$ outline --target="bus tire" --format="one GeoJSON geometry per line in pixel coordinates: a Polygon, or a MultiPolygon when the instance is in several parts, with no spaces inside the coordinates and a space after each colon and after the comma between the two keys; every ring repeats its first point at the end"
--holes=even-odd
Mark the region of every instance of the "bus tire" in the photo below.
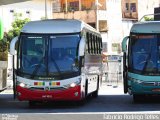
{"type": "Polygon", "coordinates": [[[36,105],[36,101],[34,101],[30,100],[29,103],[29,107],[32,107],[36,105]]]}
{"type": "Polygon", "coordinates": [[[127,72],[123,72],[123,81],[124,91],[125,95],[128,91],[128,85],[127,76],[127,72]]]}
{"type": "Polygon", "coordinates": [[[85,87],[85,94],[84,99],[86,99],[88,95],[88,80],[86,80],[85,87]]]}
{"type": "Polygon", "coordinates": [[[80,106],[85,104],[86,102],[86,98],[84,98],[78,101],[77,102],[78,106],[79,104],[80,106]]]}
{"type": "Polygon", "coordinates": [[[100,80],[99,82],[99,75],[98,78],[97,83],[97,87],[96,91],[93,92],[92,95],[94,98],[97,98],[98,96],[99,84],[100,80]]]}
{"type": "Polygon", "coordinates": [[[144,100],[144,95],[133,94],[133,99],[134,103],[137,103],[142,102],[143,98],[144,100]]]}

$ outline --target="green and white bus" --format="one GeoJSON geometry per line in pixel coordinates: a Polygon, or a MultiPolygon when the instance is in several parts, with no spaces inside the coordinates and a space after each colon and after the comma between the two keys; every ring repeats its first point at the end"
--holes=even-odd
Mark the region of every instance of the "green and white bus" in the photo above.
{"type": "Polygon", "coordinates": [[[138,22],[133,25],[130,31],[130,35],[124,38],[122,44],[122,51],[124,52],[123,57],[123,69],[124,89],[124,93],[128,93],[134,96],[133,97],[134,102],[136,102],[141,101],[144,96],[153,95],[159,95],[160,93],[160,21],[143,21],[139,22],[138,22]]]}

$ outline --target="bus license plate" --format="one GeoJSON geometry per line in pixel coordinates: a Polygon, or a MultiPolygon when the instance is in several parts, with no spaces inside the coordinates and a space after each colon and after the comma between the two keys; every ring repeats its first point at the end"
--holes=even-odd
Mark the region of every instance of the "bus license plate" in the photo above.
{"type": "Polygon", "coordinates": [[[50,95],[42,95],[42,98],[52,98],[54,96],[50,95]]]}

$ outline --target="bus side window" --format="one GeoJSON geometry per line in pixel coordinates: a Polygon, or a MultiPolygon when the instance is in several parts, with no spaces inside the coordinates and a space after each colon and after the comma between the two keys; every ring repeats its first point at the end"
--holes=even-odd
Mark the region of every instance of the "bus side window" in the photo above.
{"type": "Polygon", "coordinates": [[[97,36],[96,42],[97,46],[97,54],[99,54],[99,42],[98,41],[99,37],[97,36]]]}
{"type": "Polygon", "coordinates": [[[101,54],[101,38],[98,38],[99,48],[99,54],[101,54]]]}
{"type": "Polygon", "coordinates": [[[93,45],[93,37],[91,33],[90,35],[90,41],[91,45],[90,43],[91,47],[90,45],[91,49],[91,54],[93,54],[93,48],[94,50],[93,45]]]}
{"type": "Polygon", "coordinates": [[[97,36],[93,35],[93,39],[94,49],[94,54],[96,54],[96,37],[97,36]]]}
{"type": "Polygon", "coordinates": [[[102,47],[102,38],[100,38],[100,53],[101,55],[102,47]]]}
{"type": "Polygon", "coordinates": [[[99,51],[98,41],[98,37],[96,35],[96,43],[95,41],[96,47],[96,54],[99,54],[98,50],[99,51]]]}
{"type": "Polygon", "coordinates": [[[91,37],[89,33],[88,32],[88,36],[89,48],[89,53],[90,55],[92,51],[91,46],[91,37]]]}
{"type": "Polygon", "coordinates": [[[90,47],[89,43],[90,45],[89,40],[89,33],[87,33],[86,38],[87,42],[85,43],[87,43],[86,48],[87,53],[90,53],[90,47]]]}
{"type": "Polygon", "coordinates": [[[98,36],[97,40],[98,52],[99,55],[100,45],[99,38],[98,36]]]}
{"type": "Polygon", "coordinates": [[[95,36],[96,35],[92,34],[92,46],[93,50],[92,53],[95,54],[95,36]]]}
{"type": "Polygon", "coordinates": [[[92,48],[92,54],[96,53],[95,52],[95,48],[94,41],[94,34],[92,34],[92,46],[93,50],[92,48]]]}

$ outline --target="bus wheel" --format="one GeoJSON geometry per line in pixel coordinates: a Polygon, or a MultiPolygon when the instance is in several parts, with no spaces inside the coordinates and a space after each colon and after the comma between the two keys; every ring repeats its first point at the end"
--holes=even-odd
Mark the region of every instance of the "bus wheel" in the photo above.
{"type": "Polygon", "coordinates": [[[143,98],[144,100],[144,95],[141,95],[133,94],[133,99],[134,103],[137,103],[142,102],[143,98]]]}
{"type": "Polygon", "coordinates": [[[94,98],[97,98],[98,96],[99,84],[99,77],[98,75],[97,87],[96,91],[93,92],[92,95],[94,98]]]}
{"type": "Polygon", "coordinates": [[[84,98],[79,101],[77,101],[77,105],[80,105],[81,106],[85,104],[86,102],[86,98],[84,98]]]}
{"type": "Polygon", "coordinates": [[[85,87],[85,94],[84,99],[86,99],[88,95],[88,80],[86,80],[85,87]]]}
{"type": "Polygon", "coordinates": [[[98,96],[98,90],[97,90],[93,92],[92,95],[93,98],[97,98],[98,96]]]}
{"type": "Polygon", "coordinates": [[[32,107],[36,105],[36,101],[29,101],[29,106],[32,107]]]}

